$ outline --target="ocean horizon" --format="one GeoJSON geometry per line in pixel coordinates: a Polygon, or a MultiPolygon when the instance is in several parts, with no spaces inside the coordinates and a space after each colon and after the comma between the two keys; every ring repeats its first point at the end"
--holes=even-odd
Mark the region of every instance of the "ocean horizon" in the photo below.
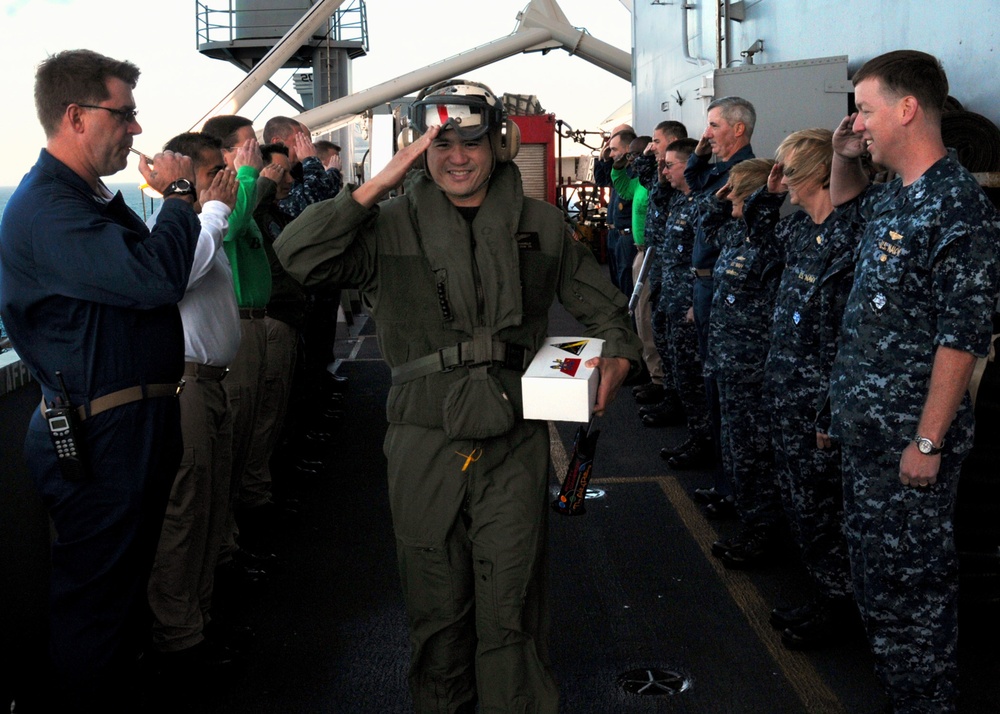
{"type": "MultiPolygon", "coordinates": [[[[120,191],[127,204],[141,217],[145,220],[152,213],[154,200],[144,196],[136,182],[105,182],[109,189],[113,192],[120,191]]],[[[8,200],[17,187],[15,184],[7,186],[0,186],[0,224],[2,224],[2,217],[8,200]]]]}

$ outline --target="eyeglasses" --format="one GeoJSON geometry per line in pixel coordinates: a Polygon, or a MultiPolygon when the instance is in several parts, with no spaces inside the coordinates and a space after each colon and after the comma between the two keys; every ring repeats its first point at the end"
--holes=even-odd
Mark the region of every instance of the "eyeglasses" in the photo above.
{"type": "Polygon", "coordinates": [[[121,123],[125,124],[129,124],[135,121],[138,113],[137,109],[120,109],[101,106],[97,105],[78,104],[76,105],[82,108],[97,109],[102,109],[111,113],[116,116],[121,123]]]}
{"type": "Polygon", "coordinates": [[[679,164],[676,162],[665,162],[663,165],[663,169],[666,170],[670,170],[675,166],[679,164]]]}

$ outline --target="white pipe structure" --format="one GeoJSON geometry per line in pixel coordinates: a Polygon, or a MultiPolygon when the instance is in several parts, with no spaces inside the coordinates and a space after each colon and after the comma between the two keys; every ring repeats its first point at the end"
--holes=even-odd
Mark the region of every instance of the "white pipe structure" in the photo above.
{"type": "Polygon", "coordinates": [[[327,24],[332,16],[345,0],[321,0],[309,8],[298,21],[265,55],[247,74],[234,89],[198,121],[192,130],[199,130],[208,119],[218,115],[236,114],[257,92],[293,55],[297,49],[308,42],[309,38],[327,24]]]}
{"type": "Polygon", "coordinates": [[[681,7],[682,12],[681,19],[681,36],[684,59],[689,63],[701,66],[705,64],[711,64],[711,61],[700,57],[692,56],[689,48],[690,40],[688,33],[688,11],[699,7],[691,2],[684,1],[681,7]]]}
{"type": "Polygon", "coordinates": [[[333,101],[300,114],[295,118],[316,133],[333,130],[353,121],[357,116],[375,107],[441,81],[489,64],[521,52],[538,51],[560,47],[581,58],[630,82],[632,71],[631,55],[597,39],[570,24],[554,0],[531,0],[528,5],[518,16],[519,24],[512,34],[442,61],[427,66],[370,88],[333,101]]]}
{"type": "Polygon", "coordinates": [[[577,55],[589,62],[631,83],[632,73],[632,58],[630,54],[595,38],[585,31],[571,25],[555,0],[531,0],[526,8],[518,16],[520,23],[515,33],[521,28],[537,27],[550,31],[554,40],[572,55],[577,55]]]}

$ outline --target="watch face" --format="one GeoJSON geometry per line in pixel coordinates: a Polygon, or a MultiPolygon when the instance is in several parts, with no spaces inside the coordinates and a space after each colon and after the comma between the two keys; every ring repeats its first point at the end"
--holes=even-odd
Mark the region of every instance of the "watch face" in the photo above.
{"type": "Polygon", "coordinates": [[[943,447],[936,447],[932,441],[925,437],[917,437],[915,440],[920,452],[926,455],[935,455],[941,453],[943,447]]]}
{"type": "Polygon", "coordinates": [[[179,178],[171,183],[165,190],[164,195],[172,195],[176,194],[185,195],[194,194],[194,189],[192,183],[188,180],[184,178],[179,178]]]}

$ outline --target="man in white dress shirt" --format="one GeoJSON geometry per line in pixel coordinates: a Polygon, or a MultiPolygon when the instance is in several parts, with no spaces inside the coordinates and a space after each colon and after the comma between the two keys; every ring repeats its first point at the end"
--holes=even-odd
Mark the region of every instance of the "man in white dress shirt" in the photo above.
{"type": "Polygon", "coordinates": [[[225,167],[220,140],[205,134],[185,133],[170,140],[165,147],[192,157],[196,176],[196,210],[199,214],[201,229],[187,290],[179,305],[183,325],[185,348],[185,386],[180,405],[184,452],[170,498],[148,591],[149,600],[154,614],[153,643],[157,662],[165,675],[198,671],[232,662],[232,652],[217,641],[206,638],[215,569],[227,517],[232,464],[232,421],[228,400],[222,382],[240,344],[240,320],[229,261],[223,247],[229,216],[237,198],[236,174],[225,167]]]}

